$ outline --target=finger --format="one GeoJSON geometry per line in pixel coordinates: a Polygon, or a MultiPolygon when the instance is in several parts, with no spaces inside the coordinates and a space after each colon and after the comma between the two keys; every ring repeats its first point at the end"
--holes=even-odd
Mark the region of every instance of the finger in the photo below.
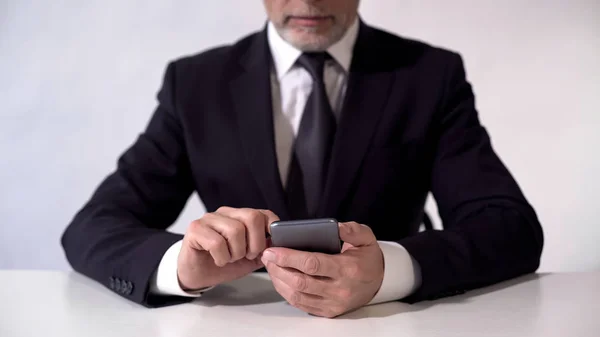
{"type": "Polygon", "coordinates": [[[266,227],[267,232],[270,234],[270,226],[273,222],[277,221],[281,220],[280,219],[276,214],[269,210],[260,210],[266,217],[267,218],[266,227]]]}
{"type": "Polygon", "coordinates": [[[302,272],[305,274],[316,276],[324,276],[334,278],[341,274],[339,272],[340,267],[336,255],[330,255],[326,254],[300,251],[281,247],[271,247],[263,252],[262,260],[265,265],[269,262],[272,262],[281,267],[293,268],[302,272]]]}
{"type": "Polygon", "coordinates": [[[259,254],[263,252],[266,247],[267,243],[264,226],[265,218],[260,212],[261,216],[260,222],[256,222],[246,223],[247,230],[246,231],[247,248],[246,253],[246,258],[251,259],[256,258],[259,254]]]}
{"type": "Polygon", "coordinates": [[[209,252],[215,264],[220,267],[228,263],[231,259],[230,252],[225,238],[211,228],[206,226],[192,225],[186,234],[184,238],[192,248],[199,250],[204,250],[209,252]]]}
{"type": "Polygon", "coordinates": [[[268,248],[272,246],[272,240],[270,237],[266,239],[266,248],[268,248]]]}
{"type": "Polygon", "coordinates": [[[322,310],[318,307],[314,307],[301,304],[293,304],[291,299],[287,298],[289,291],[290,290],[286,290],[285,285],[283,285],[279,282],[274,280],[273,284],[277,292],[291,305],[307,313],[317,316],[323,316],[323,314],[322,310]]]}
{"type": "Polygon", "coordinates": [[[211,286],[238,279],[247,275],[263,267],[265,267],[259,259],[250,260],[246,259],[242,259],[235,262],[226,264],[218,269],[211,273],[210,270],[205,270],[207,274],[213,274],[206,278],[211,278],[215,280],[208,286],[211,286]]]}
{"type": "Polygon", "coordinates": [[[246,228],[241,222],[218,213],[206,214],[203,219],[211,229],[212,228],[226,239],[231,256],[230,262],[236,261],[246,256],[246,228]]]}
{"type": "Polygon", "coordinates": [[[334,318],[344,313],[344,310],[336,307],[324,306],[326,307],[313,307],[300,304],[294,306],[299,309],[312,315],[321,317],[330,318],[334,318]]]}
{"type": "Polygon", "coordinates": [[[315,295],[303,293],[294,290],[282,281],[276,278],[273,278],[272,281],[275,288],[281,296],[285,298],[287,302],[296,307],[300,305],[308,307],[318,308],[326,306],[327,302],[323,297],[315,295]]]}
{"type": "Polygon", "coordinates": [[[331,297],[333,293],[333,287],[331,279],[320,278],[304,274],[294,269],[280,267],[271,262],[266,267],[271,277],[280,280],[294,290],[299,292],[327,297],[331,297]]]}
{"type": "Polygon", "coordinates": [[[346,243],[348,243],[355,247],[372,245],[376,243],[376,238],[372,231],[368,226],[356,223],[357,222],[348,222],[344,223],[339,224],[340,239],[346,243]]]}
{"type": "Polygon", "coordinates": [[[268,232],[270,228],[269,229],[270,224],[276,221],[279,221],[280,219],[275,213],[269,210],[263,209],[254,209],[244,208],[238,209],[225,206],[218,208],[217,213],[223,214],[228,216],[232,216],[240,211],[257,211],[263,213],[267,220],[265,224],[265,232],[268,232]]]}
{"type": "Polygon", "coordinates": [[[216,266],[212,260],[210,264],[201,265],[199,268],[197,264],[195,267],[200,269],[194,274],[194,279],[202,279],[202,287],[188,288],[191,290],[199,289],[200,288],[213,286],[238,279],[247,275],[254,271],[258,270],[264,266],[259,259],[252,260],[242,259],[232,263],[228,263],[223,266],[216,266]]]}
{"type": "Polygon", "coordinates": [[[305,312],[314,316],[324,317],[329,318],[333,318],[337,316],[338,315],[327,313],[324,309],[320,308],[312,307],[299,304],[299,305],[294,306],[297,308],[305,312]]]}
{"type": "Polygon", "coordinates": [[[266,230],[268,219],[266,213],[253,209],[224,209],[222,213],[229,217],[240,221],[246,228],[246,239],[247,245],[245,255],[247,259],[255,259],[266,247],[266,230]]]}

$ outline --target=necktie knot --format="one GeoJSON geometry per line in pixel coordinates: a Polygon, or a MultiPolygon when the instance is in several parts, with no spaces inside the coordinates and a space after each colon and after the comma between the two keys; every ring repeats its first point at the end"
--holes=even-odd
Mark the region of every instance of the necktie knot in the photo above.
{"type": "Polygon", "coordinates": [[[326,61],[332,57],[326,52],[308,52],[304,53],[298,58],[297,63],[298,64],[308,71],[313,78],[313,80],[321,82],[323,81],[324,66],[326,61]]]}

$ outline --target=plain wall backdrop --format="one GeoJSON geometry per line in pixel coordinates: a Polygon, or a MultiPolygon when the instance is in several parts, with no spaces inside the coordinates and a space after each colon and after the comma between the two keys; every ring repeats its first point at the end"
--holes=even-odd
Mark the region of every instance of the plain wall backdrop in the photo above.
{"type": "MultiPolygon", "coordinates": [[[[244,35],[262,28],[266,19],[262,1],[232,0],[209,1],[189,0],[170,1],[148,0],[58,0],[54,1],[2,0],[0,4],[0,268],[69,269],[58,240],[62,231],[104,177],[115,168],[116,159],[144,128],[156,104],[156,94],[168,61],[218,45],[234,42],[244,35]]],[[[600,270],[600,27],[600,0],[453,0],[362,0],[361,16],[367,23],[396,33],[460,52],[465,59],[468,77],[474,86],[481,119],[490,131],[494,147],[512,172],[537,211],[544,228],[546,241],[540,271],[575,271],[600,270]]],[[[201,216],[205,210],[195,195],[171,231],[183,232],[190,221],[201,216]]],[[[430,200],[427,207],[435,215],[434,203],[430,200]]]]}

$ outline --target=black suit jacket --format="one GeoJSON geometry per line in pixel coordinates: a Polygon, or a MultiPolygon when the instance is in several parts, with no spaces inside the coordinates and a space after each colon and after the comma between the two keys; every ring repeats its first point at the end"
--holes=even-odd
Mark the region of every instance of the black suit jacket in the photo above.
{"type": "MultiPolygon", "coordinates": [[[[317,215],[368,224],[379,240],[397,241],[405,247],[421,266],[422,286],[405,301],[411,302],[451,295],[534,271],[538,266],[543,244],[542,230],[534,212],[511,175],[493,150],[488,133],[479,121],[471,85],[467,82],[461,57],[457,54],[390,34],[361,23],[350,71],[347,93],[336,136],[323,201],[317,215]],[[445,230],[418,233],[426,197],[431,190],[435,198],[445,230]]],[[[127,298],[148,306],[164,305],[187,300],[182,298],[153,296],[148,293],[150,279],[166,249],[183,236],[165,231],[177,218],[192,192],[196,191],[209,212],[223,206],[271,209],[283,219],[289,218],[276,160],[269,76],[271,58],[265,29],[236,43],[177,60],[168,65],[158,97],[159,103],[146,129],[119,160],[117,169],[105,179],[66,229],[61,241],[68,260],[74,269],[102,283],[127,298]]]]}

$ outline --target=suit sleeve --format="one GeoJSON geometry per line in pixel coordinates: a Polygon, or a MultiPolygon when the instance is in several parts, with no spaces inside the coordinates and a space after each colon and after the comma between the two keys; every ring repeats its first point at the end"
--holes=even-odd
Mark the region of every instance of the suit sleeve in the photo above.
{"type": "Polygon", "coordinates": [[[493,149],[487,131],[480,123],[471,86],[467,81],[462,60],[459,55],[452,54],[453,58],[448,67],[446,91],[440,115],[436,120],[436,151],[431,174],[431,190],[437,203],[444,230],[423,232],[399,242],[420,265],[422,285],[405,301],[412,302],[449,296],[532,272],[538,268],[543,245],[543,232],[536,215],[509,171],[501,161],[493,149]]]}
{"type": "Polygon", "coordinates": [[[181,239],[181,235],[170,233],[165,230],[176,220],[193,190],[193,185],[183,137],[183,131],[175,108],[175,66],[172,62],[165,72],[163,84],[158,94],[158,105],[146,128],[137,139],[119,158],[116,169],[102,181],[92,196],[72,220],[63,234],[61,242],[68,261],[75,270],[101,283],[125,298],[147,306],[161,306],[188,300],[179,297],[157,296],[149,294],[149,283],[163,255],[169,247],[181,239]]]}

